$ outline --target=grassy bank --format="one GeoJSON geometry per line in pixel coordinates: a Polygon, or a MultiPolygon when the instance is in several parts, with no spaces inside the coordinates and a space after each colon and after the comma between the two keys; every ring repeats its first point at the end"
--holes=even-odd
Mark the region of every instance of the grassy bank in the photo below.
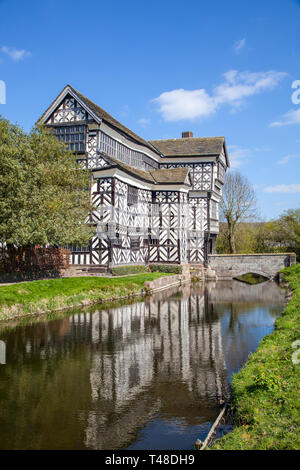
{"type": "Polygon", "coordinates": [[[143,273],[140,274],[116,278],[94,277],[79,277],[58,279],[44,280],[20,283],[8,286],[0,286],[0,320],[5,320],[20,317],[26,315],[52,311],[62,308],[70,308],[75,306],[86,305],[97,302],[138,294],[144,286],[144,282],[168,275],[164,273],[143,273]]]}
{"type": "Polygon", "coordinates": [[[300,346],[293,348],[291,344],[300,339],[300,263],[283,270],[284,275],[293,291],[293,296],[283,313],[276,321],[274,332],[263,339],[256,352],[251,355],[246,365],[232,380],[233,398],[233,405],[235,413],[235,429],[214,444],[213,448],[225,450],[234,449],[300,449],[300,400],[299,396],[300,372],[300,364],[294,364],[292,360],[293,355],[300,346]]]}

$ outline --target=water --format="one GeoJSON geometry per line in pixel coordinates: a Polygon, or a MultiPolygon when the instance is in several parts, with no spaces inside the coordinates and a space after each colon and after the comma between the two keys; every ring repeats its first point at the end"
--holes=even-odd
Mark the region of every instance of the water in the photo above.
{"type": "MultiPolygon", "coordinates": [[[[192,449],[196,438],[204,439],[220,410],[220,400],[228,399],[231,376],[242,367],[250,353],[255,351],[261,338],[272,331],[274,322],[285,304],[284,293],[276,284],[270,282],[252,286],[233,281],[186,286],[181,290],[163,291],[147,300],[125,305],[113,305],[102,309],[98,307],[62,314],[55,319],[41,318],[27,320],[19,324],[0,325],[0,338],[6,345],[5,364],[0,364],[0,449],[192,449]]],[[[228,431],[229,427],[224,426],[220,433],[228,431]]]]}

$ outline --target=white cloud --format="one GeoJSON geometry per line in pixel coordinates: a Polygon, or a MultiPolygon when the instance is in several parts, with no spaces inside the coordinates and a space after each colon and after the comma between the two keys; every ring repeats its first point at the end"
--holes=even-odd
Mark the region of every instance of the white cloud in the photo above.
{"type": "Polygon", "coordinates": [[[279,184],[281,185],[265,187],[264,192],[269,193],[300,193],[300,184],[292,184],[288,185],[284,184],[279,184]]]}
{"type": "Polygon", "coordinates": [[[298,124],[300,124],[300,109],[296,109],[298,110],[291,110],[286,113],[282,116],[282,120],[273,122],[268,126],[272,127],[279,127],[287,125],[298,124]]]}
{"type": "Polygon", "coordinates": [[[277,163],[283,165],[283,164],[287,164],[291,159],[298,158],[300,155],[294,154],[289,154],[285,156],[281,159],[277,161],[277,163]]]}
{"type": "Polygon", "coordinates": [[[185,119],[195,119],[193,118],[208,116],[216,111],[216,105],[213,98],[208,95],[204,89],[192,90],[178,89],[163,93],[158,97],[152,100],[159,105],[159,111],[166,121],[175,121],[185,119]]]}
{"type": "Polygon", "coordinates": [[[180,89],[169,91],[163,93],[152,101],[158,105],[160,113],[165,121],[173,121],[184,120],[207,117],[215,113],[220,106],[224,104],[230,105],[232,109],[236,109],[245,103],[245,98],[264,91],[274,89],[286,74],[282,72],[273,71],[254,73],[246,72],[239,72],[235,70],[231,70],[224,74],[224,82],[220,85],[214,88],[213,92],[210,96],[205,89],[190,90],[180,89]]]}
{"type": "Polygon", "coordinates": [[[235,168],[239,168],[242,164],[246,162],[249,155],[250,151],[249,149],[243,149],[238,147],[234,145],[230,145],[232,146],[228,146],[228,150],[230,163],[230,167],[234,169],[235,168]]]}
{"type": "Polygon", "coordinates": [[[259,183],[261,184],[254,184],[253,187],[254,190],[259,190],[265,187],[266,185],[263,183],[259,183]]]}
{"type": "Polygon", "coordinates": [[[246,42],[246,38],[242,38],[241,40],[236,41],[233,47],[235,53],[238,54],[240,53],[241,49],[245,46],[246,42]]]}
{"type": "Polygon", "coordinates": [[[273,90],[286,75],[286,73],[273,71],[255,73],[245,72],[239,72],[235,70],[232,70],[224,74],[225,79],[224,83],[215,88],[215,99],[218,104],[223,103],[227,103],[233,106],[240,105],[245,98],[267,90],[273,90]]]}
{"type": "Polygon", "coordinates": [[[1,49],[2,52],[10,57],[12,60],[17,61],[22,60],[23,58],[31,56],[31,54],[30,52],[23,49],[17,49],[14,47],[2,46],[1,49]]]}

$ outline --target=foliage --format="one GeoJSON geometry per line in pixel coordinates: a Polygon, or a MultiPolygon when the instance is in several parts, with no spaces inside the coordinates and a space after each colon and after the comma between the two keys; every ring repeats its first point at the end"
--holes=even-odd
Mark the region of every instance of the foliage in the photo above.
{"type": "Polygon", "coordinates": [[[61,269],[65,269],[69,267],[70,261],[70,251],[62,248],[48,247],[50,248],[30,246],[24,247],[16,247],[13,245],[8,245],[8,248],[2,261],[3,267],[5,273],[12,273],[16,274],[21,273],[36,278],[47,275],[51,278],[51,275],[59,275],[61,269]]]}
{"type": "Polygon", "coordinates": [[[267,278],[261,275],[254,273],[249,273],[239,276],[235,277],[234,279],[236,279],[242,282],[252,285],[258,284],[264,282],[268,280],[267,278]]]}
{"type": "Polygon", "coordinates": [[[258,371],[253,377],[254,384],[254,388],[268,390],[276,390],[281,387],[285,387],[286,383],[282,381],[282,376],[273,374],[266,371],[264,366],[259,366],[258,371]]]}
{"type": "MultiPolygon", "coordinates": [[[[235,237],[236,253],[266,253],[295,252],[299,262],[300,258],[300,209],[291,209],[284,212],[277,220],[273,220],[265,223],[261,222],[254,222],[240,223],[236,226],[235,237]]],[[[228,236],[228,224],[220,222],[220,232],[216,244],[217,253],[230,253],[230,248],[228,236]]]]}
{"type": "MultiPolygon", "coordinates": [[[[77,165],[75,155],[66,149],[65,144],[61,143],[46,129],[39,127],[33,129],[30,134],[25,134],[18,126],[10,124],[7,120],[0,118],[0,243],[19,247],[50,246],[62,246],[70,244],[86,245],[93,232],[90,226],[84,223],[90,208],[90,199],[88,190],[89,182],[89,174],[77,165]]],[[[24,256],[30,252],[28,247],[24,256]]]]}
{"type": "Polygon", "coordinates": [[[121,266],[113,267],[112,270],[112,274],[115,276],[119,276],[128,274],[132,274],[148,272],[149,271],[147,266],[143,265],[132,265],[130,266],[121,266]]]}
{"type": "Polygon", "coordinates": [[[300,257],[300,209],[291,209],[286,211],[276,220],[274,220],[262,225],[259,232],[257,233],[255,250],[262,252],[295,252],[299,261],[300,257]]]}
{"type": "Polygon", "coordinates": [[[149,267],[151,272],[159,272],[177,274],[182,274],[182,266],[180,265],[172,265],[150,264],[149,267]]]}
{"type": "MultiPolygon", "coordinates": [[[[258,233],[260,229],[258,223],[251,223],[240,223],[236,226],[235,235],[235,245],[236,253],[254,253],[256,250],[258,233]]],[[[228,227],[227,223],[221,222],[220,225],[220,231],[216,243],[216,249],[217,253],[222,254],[230,254],[229,236],[228,231],[228,227]]]]}
{"type": "Polygon", "coordinates": [[[236,253],[236,241],[235,237],[238,224],[249,219],[253,219],[256,215],[256,200],[253,188],[252,187],[246,178],[237,171],[228,171],[225,176],[222,199],[220,204],[221,216],[227,223],[227,232],[226,232],[230,253],[236,253]]]}
{"type": "Polygon", "coordinates": [[[292,344],[300,338],[300,265],[299,263],[282,271],[293,290],[293,295],[291,300],[284,310],[282,316],[276,320],[274,332],[263,339],[255,353],[251,355],[245,366],[232,380],[233,400],[233,405],[235,412],[235,429],[216,442],[212,448],[219,449],[254,449],[258,450],[269,449],[300,449],[300,411],[299,392],[300,364],[293,364],[292,357],[294,350],[292,344]]]}
{"type": "Polygon", "coordinates": [[[130,295],[137,294],[142,290],[145,281],[150,281],[166,275],[165,273],[142,273],[137,275],[117,278],[100,277],[92,276],[45,280],[18,283],[8,286],[0,286],[0,320],[8,319],[16,316],[21,317],[27,314],[33,314],[48,311],[53,311],[61,308],[77,306],[121,297],[130,295]]]}

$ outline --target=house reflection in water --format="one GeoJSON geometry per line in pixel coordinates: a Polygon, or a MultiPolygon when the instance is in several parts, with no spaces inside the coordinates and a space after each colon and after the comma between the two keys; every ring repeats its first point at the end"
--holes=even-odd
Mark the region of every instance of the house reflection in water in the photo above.
{"type": "Polygon", "coordinates": [[[272,282],[250,287],[238,281],[189,285],[180,290],[164,291],[143,301],[120,306],[116,304],[106,308],[95,307],[57,319],[36,319],[24,324],[0,328],[0,340],[6,344],[6,365],[0,367],[0,449],[117,449],[147,444],[148,448],[189,449],[196,437],[204,438],[210,425],[219,413],[221,400],[228,400],[230,375],[244,364],[250,352],[254,351],[262,337],[272,330],[274,321],[285,303],[283,291],[272,282]]]}
{"type": "MultiPolygon", "coordinates": [[[[86,445],[90,448],[112,448],[125,446],[129,438],[155,414],[182,418],[184,414],[186,421],[197,425],[196,419],[199,414],[199,407],[205,407],[208,421],[216,412],[216,408],[221,400],[228,398],[228,381],[222,346],[221,324],[219,319],[208,318],[207,299],[202,285],[195,294],[191,293],[189,287],[185,287],[181,292],[171,295],[165,292],[158,294],[147,301],[105,311],[95,312],[90,317],[92,324],[91,334],[93,342],[96,346],[92,358],[90,377],[93,402],[93,410],[89,415],[89,423],[86,433],[86,445]]],[[[73,318],[74,323],[80,321],[79,316],[73,318]]]]}

